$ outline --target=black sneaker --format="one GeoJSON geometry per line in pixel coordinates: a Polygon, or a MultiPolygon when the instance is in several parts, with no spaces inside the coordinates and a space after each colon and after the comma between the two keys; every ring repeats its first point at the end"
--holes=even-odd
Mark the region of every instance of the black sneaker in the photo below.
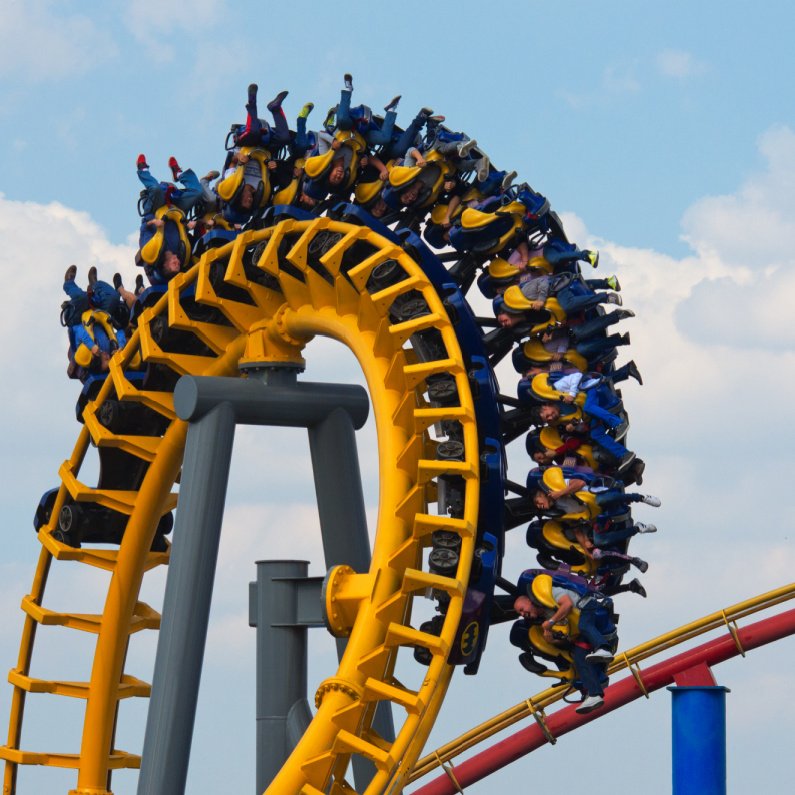
{"type": "Polygon", "coordinates": [[[629,591],[637,594],[644,598],[648,597],[647,596],[647,592],[638,579],[633,579],[629,584],[629,591]]]}
{"type": "Polygon", "coordinates": [[[123,287],[123,283],[121,275],[118,273],[114,273],[112,281],[114,287],[117,291],[123,287]]]}
{"type": "Polygon", "coordinates": [[[70,281],[74,281],[76,277],[77,271],[77,266],[73,264],[69,266],[65,273],[64,278],[64,282],[70,281]]]}
{"type": "Polygon", "coordinates": [[[91,287],[97,282],[97,270],[95,266],[91,266],[88,272],[88,282],[91,287]]]}

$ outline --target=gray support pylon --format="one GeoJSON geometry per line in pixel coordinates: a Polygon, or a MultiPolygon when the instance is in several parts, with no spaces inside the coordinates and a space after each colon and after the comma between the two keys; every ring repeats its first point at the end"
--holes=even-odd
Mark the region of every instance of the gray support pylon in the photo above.
{"type": "MultiPolygon", "coordinates": [[[[252,606],[257,629],[256,637],[257,679],[256,693],[257,747],[256,775],[257,795],[263,793],[278,772],[292,749],[288,732],[289,719],[292,713],[292,724],[298,719],[301,724],[308,711],[306,704],[307,678],[307,628],[297,624],[297,599],[296,578],[306,577],[308,568],[307,561],[257,561],[257,582],[252,606]]],[[[305,729],[305,725],[296,728],[305,729]]]]}
{"type": "Polygon", "coordinates": [[[185,788],[210,609],[235,427],[235,411],[229,403],[220,402],[188,428],[179,502],[174,531],[145,737],[137,793],[141,795],[181,795],[185,788]]]}
{"type": "MultiPolygon", "coordinates": [[[[325,418],[308,429],[311,456],[326,566],[327,570],[337,565],[347,564],[359,573],[366,573],[370,568],[371,555],[355,432],[350,416],[342,409],[333,409],[325,418]]],[[[373,727],[386,741],[394,741],[394,727],[391,705],[387,702],[379,702],[373,721],[373,727]]],[[[375,773],[375,767],[363,757],[353,757],[354,780],[358,791],[364,791],[375,773]]],[[[346,639],[337,639],[338,656],[340,660],[346,645],[346,639]]]]}

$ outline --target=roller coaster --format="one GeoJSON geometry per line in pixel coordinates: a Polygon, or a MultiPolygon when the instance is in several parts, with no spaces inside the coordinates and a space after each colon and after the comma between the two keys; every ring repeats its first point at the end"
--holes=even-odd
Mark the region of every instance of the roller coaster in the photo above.
{"type": "MultiPolygon", "coordinates": [[[[542,568],[533,570],[533,583],[571,576],[601,594],[642,593],[640,582],[622,583],[630,565],[646,564],[628,554],[628,538],[645,529],[630,516],[624,488],[643,479],[643,463],[625,448],[628,420],[616,379],[639,376],[634,365],[615,368],[616,346],[628,343],[627,335],[607,337],[606,328],[632,313],[604,313],[606,304],[621,304],[617,282],[587,285],[578,262],[596,265],[596,253],[576,249],[545,197],[494,168],[469,138],[446,129],[424,109],[417,118],[434,132],[421,151],[411,146],[419,130],[394,127],[394,100],[383,119],[364,110],[352,126],[343,123],[346,87],[326,152],[278,135],[281,98],[274,106],[274,128],[239,126],[215,198],[182,210],[166,193],[162,205],[142,195],[145,228],[138,257],[152,283],[131,301],[130,338],[103,365],[73,351],[84,385],[76,408],[80,429],[72,455],[59,468],[60,485],[44,493],[33,520],[41,549],[30,592],[21,600],[24,619],[18,662],[9,675],[12,692],[3,792],[13,795],[20,766],[43,765],[76,770],[75,795],[111,795],[112,771],[141,766],[141,755],[115,747],[116,726],[126,698],[149,698],[152,686],[126,671],[127,648],[133,633],[158,631],[161,616],[139,598],[146,577],[169,562],[171,532],[189,425],[175,408],[174,391],[183,376],[267,381],[276,373],[302,373],[304,349],[316,335],[339,341],[353,353],[364,373],[378,437],[379,509],[369,571],[338,565],[325,578],[325,620],[332,635],[349,639],[338,669],[318,686],[313,719],[266,792],[340,795],[356,791],[347,777],[352,758],[366,758],[375,770],[363,793],[395,793],[442,765],[446,775],[420,792],[457,792],[468,780],[466,766],[451,766],[452,757],[526,715],[533,716],[540,741],[552,741],[565,727],[543,711],[567,693],[584,688],[568,645],[577,638],[577,612],[556,623],[552,640],[514,610],[517,586],[501,577],[506,531],[530,522],[527,538],[542,568]],[[511,637],[526,668],[561,683],[420,760],[455,668],[476,675],[491,625],[514,620],[511,637]],[[78,754],[22,749],[25,700],[32,694],[83,699],[85,708],[78,754]],[[30,673],[38,627],[53,626],[97,636],[92,667],[83,682],[33,678],[30,673]],[[44,606],[50,569],[67,561],[111,575],[101,611],[88,615],[44,606]],[[541,465],[520,484],[507,476],[507,446],[527,433],[527,450],[541,465]],[[504,393],[494,369],[510,352],[520,380],[516,398],[504,393]],[[388,704],[395,720],[392,737],[374,728],[375,707],[388,704]],[[529,270],[557,286],[549,296],[522,289],[529,270]],[[96,486],[84,482],[80,470],[95,447],[100,465],[96,486]],[[494,317],[478,316],[473,308],[474,286],[493,303],[494,317]],[[564,510],[538,506],[536,494],[575,499],[564,510]],[[559,374],[578,374],[571,392],[556,390],[559,374]],[[169,254],[179,254],[179,273],[164,271],[169,254]],[[551,422],[538,419],[544,404],[558,413],[551,422]],[[367,134],[383,131],[391,130],[374,145],[367,134]],[[606,492],[620,503],[606,507],[606,492]]],[[[753,645],[731,622],[793,596],[792,586],[618,655],[607,673],[629,670],[628,685],[637,696],[658,686],[639,671],[639,661],[723,623],[738,650],[753,645]]],[[[621,681],[607,689],[605,710],[618,706],[621,681]]],[[[542,588],[529,591],[548,612],[556,604],[542,588]]],[[[572,727],[601,713],[571,716],[572,727]]],[[[98,324],[95,309],[79,321],[98,324]]]]}

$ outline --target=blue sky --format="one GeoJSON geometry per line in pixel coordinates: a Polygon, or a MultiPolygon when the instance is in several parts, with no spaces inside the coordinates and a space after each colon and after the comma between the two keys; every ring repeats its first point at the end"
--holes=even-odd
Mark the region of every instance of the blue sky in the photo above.
{"type": "MultiPolygon", "coordinates": [[[[134,158],[145,151],[155,173],[165,175],[169,154],[201,173],[221,166],[228,124],[242,120],[246,85],[258,81],[263,97],[288,87],[288,119],[308,100],[315,101],[314,125],[337,98],[343,71],[353,72],[357,99],[377,107],[402,92],[399,121],[428,104],[478,140],[499,167],[515,169],[563,214],[572,238],[602,250],[601,270],[620,275],[625,303],[639,315],[627,325],[645,385],[624,390],[632,418],[631,443],[648,463],[646,489],[663,497],[663,508],[637,516],[660,525],[660,532],[635,543],[650,564],[647,601],[628,596],[620,605],[622,642],[627,647],[693,618],[788,581],[795,566],[792,511],[787,508],[794,436],[787,418],[787,398],[795,387],[795,220],[795,121],[791,95],[795,66],[791,42],[794,11],[789,3],[690,2],[428,3],[263,4],[215,0],[162,4],[146,0],[116,3],[7,0],[0,24],[0,174],[0,266],[11,292],[0,318],[4,335],[2,393],[5,551],[0,568],[0,660],[13,665],[21,622],[18,601],[28,590],[38,549],[29,524],[33,509],[75,441],[75,385],[64,378],[66,339],[57,321],[62,273],[70,262],[132,279],[137,193],[134,158]]],[[[290,436],[238,434],[189,792],[251,791],[253,784],[252,632],[246,625],[245,582],[258,556],[305,555],[320,573],[307,446],[290,436]],[[272,526],[293,528],[298,550],[266,533],[272,526]],[[231,770],[212,763],[215,751],[242,759],[231,770]]],[[[590,770],[610,766],[610,778],[588,782],[592,794],[636,792],[640,780],[651,795],[670,792],[668,695],[661,693],[514,766],[471,792],[488,793],[535,783],[558,788],[561,754],[590,770]]],[[[786,705],[795,698],[789,662],[795,648],[792,640],[716,671],[729,688],[730,792],[791,790],[788,745],[795,723],[786,705]]],[[[541,688],[520,667],[502,634],[494,632],[480,677],[456,680],[431,743],[436,744],[541,688]]],[[[56,712],[36,703],[28,716],[46,737],[27,734],[39,750],[75,750],[75,704],[56,712]]],[[[65,649],[42,632],[41,674],[85,676],[91,648],[65,649]]],[[[102,586],[65,567],[54,567],[51,595],[94,611],[102,586]]],[[[308,351],[309,379],[358,378],[345,355],[321,345],[308,351]]],[[[73,779],[25,770],[21,791],[67,791],[73,779]]],[[[134,749],[140,738],[142,707],[127,704],[121,744],[134,749]]],[[[519,536],[510,539],[506,576],[517,575],[532,560],[519,536]]],[[[143,638],[131,653],[132,672],[146,678],[151,649],[143,638]]],[[[365,472],[373,465],[371,429],[359,443],[365,472]]],[[[134,793],[134,775],[116,777],[116,795],[134,793]]],[[[522,479],[522,451],[512,451],[512,477],[522,479]]],[[[377,494],[368,476],[368,508],[374,516],[377,494]]],[[[6,713],[10,687],[0,688],[0,716],[6,713]]]]}

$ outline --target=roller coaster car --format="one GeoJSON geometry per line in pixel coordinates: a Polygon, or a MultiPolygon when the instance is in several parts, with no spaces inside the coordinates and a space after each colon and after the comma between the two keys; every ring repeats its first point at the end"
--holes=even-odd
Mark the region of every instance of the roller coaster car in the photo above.
{"type": "MultiPolygon", "coordinates": [[[[83,422],[83,412],[87,404],[97,396],[101,388],[108,376],[108,372],[89,375],[83,383],[82,389],[75,406],[75,413],[77,421],[82,424],[83,422]]],[[[143,381],[145,373],[139,370],[125,370],[125,376],[127,380],[139,387],[143,381]]]]}
{"type": "Polygon", "coordinates": [[[445,236],[450,228],[460,217],[469,204],[481,201],[485,197],[477,188],[470,186],[461,198],[461,202],[454,210],[450,218],[449,224],[445,223],[449,204],[435,204],[432,209],[430,215],[427,219],[423,233],[424,240],[436,249],[445,248],[449,243],[445,236]]]}
{"type": "MultiPolygon", "coordinates": [[[[533,301],[525,297],[519,285],[511,285],[505,291],[502,297],[502,301],[509,312],[520,313],[533,309],[533,301]]],[[[548,320],[537,323],[531,327],[530,334],[537,335],[543,333],[553,323],[562,323],[566,321],[566,313],[556,298],[550,297],[545,301],[544,306],[551,316],[548,320]]]]}
{"type": "MultiPolygon", "coordinates": [[[[56,526],[51,533],[56,540],[73,547],[80,548],[83,543],[120,544],[128,521],[128,516],[94,503],[72,501],[70,497],[60,510],[56,526]]],[[[151,547],[152,551],[165,551],[169,548],[164,536],[169,534],[173,526],[173,514],[169,512],[160,518],[151,547]]]]}
{"type": "Polygon", "coordinates": [[[434,204],[442,191],[445,179],[454,175],[456,168],[439,153],[433,150],[427,154],[425,166],[396,166],[391,169],[388,184],[381,193],[386,204],[393,209],[398,210],[405,206],[409,207],[411,211],[423,210],[434,204]],[[417,192],[416,198],[405,204],[401,196],[415,188],[417,192]]]}
{"type": "Polygon", "coordinates": [[[485,212],[471,208],[466,208],[451,229],[449,234],[450,244],[458,251],[474,251],[489,254],[499,253],[524,231],[546,231],[549,202],[526,185],[522,185],[506,191],[502,198],[500,206],[492,212],[485,212]]]}
{"type": "MultiPolygon", "coordinates": [[[[564,444],[563,440],[557,428],[550,426],[545,426],[540,429],[538,436],[541,443],[545,449],[550,451],[558,449],[564,444]]],[[[599,462],[595,453],[593,446],[589,444],[581,444],[573,454],[583,460],[585,464],[595,471],[599,470],[599,462]]]]}
{"type": "MultiPolygon", "coordinates": [[[[350,149],[352,153],[350,164],[346,170],[341,184],[334,186],[335,192],[353,188],[358,172],[359,161],[362,155],[367,149],[366,142],[360,134],[354,131],[339,131],[335,133],[334,139],[340,143],[340,148],[344,146],[350,149]]],[[[330,148],[327,152],[307,158],[304,164],[304,171],[307,178],[314,181],[325,179],[331,170],[333,162],[340,157],[339,149],[330,148]]]]}
{"type": "Polygon", "coordinates": [[[473,675],[477,673],[481,657],[486,645],[495,585],[499,570],[500,559],[498,540],[492,533],[484,532],[482,541],[475,550],[470,583],[465,596],[461,619],[448,660],[451,665],[464,665],[464,674],[473,675]]]}
{"type": "MultiPolygon", "coordinates": [[[[549,364],[553,359],[553,354],[548,351],[539,339],[531,339],[515,349],[512,355],[513,365],[517,372],[524,373],[530,368],[549,364]]],[[[583,373],[588,370],[588,360],[571,347],[563,353],[563,361],[583,373]]]]}
{"type": "Polygon", "coordinates": [[[271,152],[265,149],[250,147],[241,147],[237,155],[239,164],[232,173],[217,183],[215,189],[221,199],[228,204],[236,206],[242,194],[246,181],[252,170],[252,163],[257,173],[258,183],[255,189],[251,210],[254,211],[266,207],[271,197],[271,187],[268,164],[271,159],[271,152]]]}
{"type": "Polygon", "coordinates": [[[145,267],[148,274],[154,271],[159,272],[162,265],[167,247],[167,239],[172,237],[177,240],[176,251],[172,251],[179,259],[182,264],[181,270],[187,270],[191,263],[192,246],[187,233],[186,218],[184,214],[179,208],[172,206],[162,206],[155,211],[154,218],[163,221],[163,226],[156,228],[153,234],[139,250],[136,256],[136,263],[145,267]]]}

